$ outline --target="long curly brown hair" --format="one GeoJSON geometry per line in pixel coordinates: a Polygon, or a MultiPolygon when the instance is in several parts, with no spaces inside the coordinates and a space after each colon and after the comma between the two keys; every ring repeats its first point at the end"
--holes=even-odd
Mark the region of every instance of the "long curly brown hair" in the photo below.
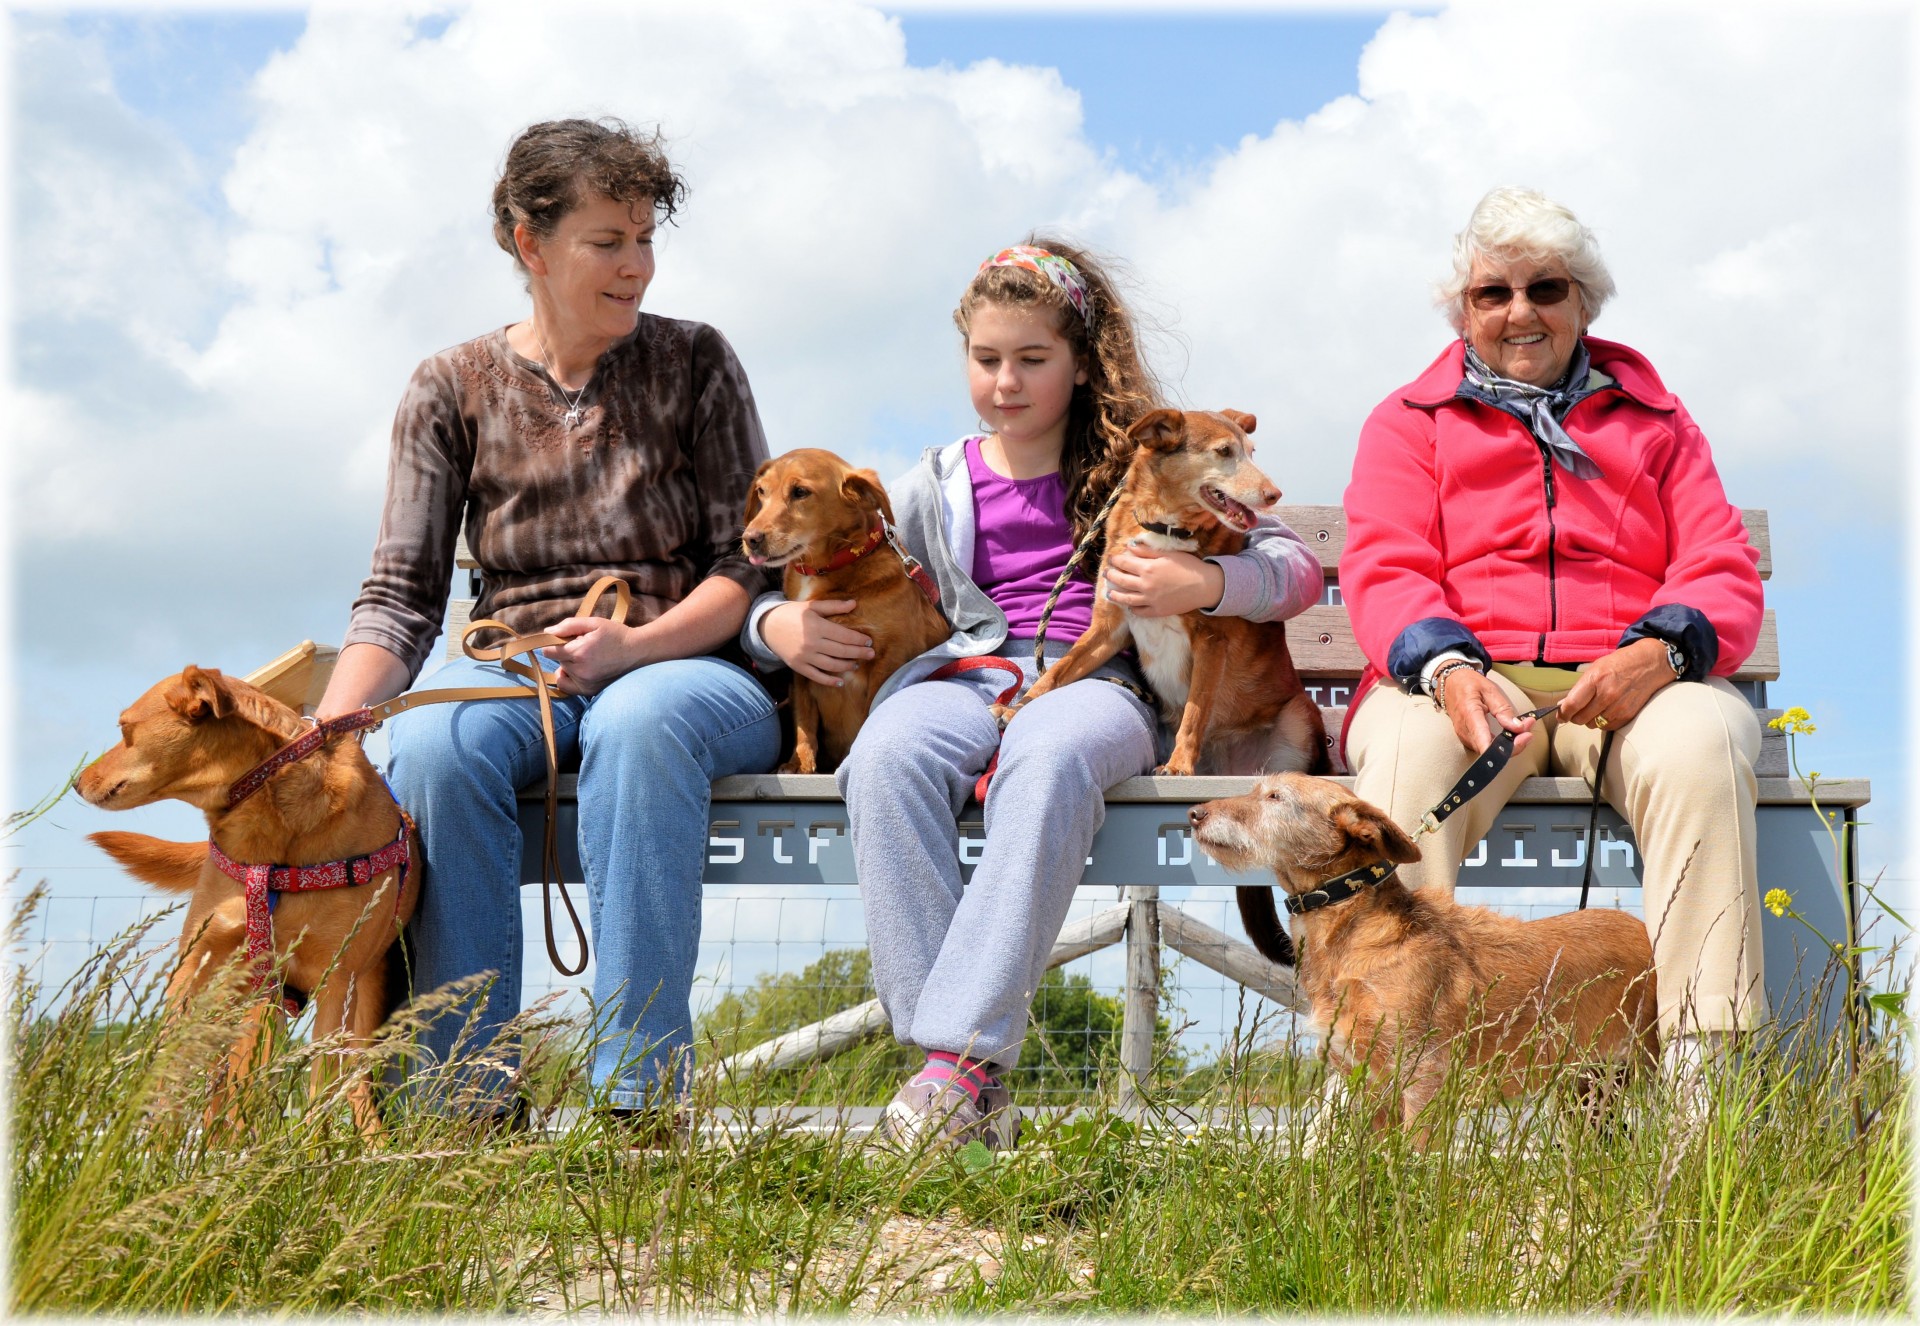
{"type": "MultiPolygon", "coordinates": [[[[1125,474],[1134,449],[1126,431],[1139,417],[1163,403],[1163,388],[1143,363],[1133,317],[1109,273],[1112,262],[1055,237],[1035,233],[1022,241],[1067,259],[1079,270],[1088,287],[1087,314],[1084,319],[1062,290],[1044,276],[1022,267],[988,267],[975,274],[952,317],[965,342],[974,312],[984,304],[1048,308],[1054,311],[1055,327],[1087,370],[1088,381],[1074,388],[1060,467],[1065,486],[1065,510],[1076,544],[1087,535],[1108,496],[1125,474]]],[[[1091,578],[1099,564],[1098,542],[1082,565],[1082,575],[1091,578]]]]}

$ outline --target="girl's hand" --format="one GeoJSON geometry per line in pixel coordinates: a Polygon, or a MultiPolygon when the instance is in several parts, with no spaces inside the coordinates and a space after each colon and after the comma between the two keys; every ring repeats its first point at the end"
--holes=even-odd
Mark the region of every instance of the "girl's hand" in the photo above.
{"type": "Polygon", "coordinates": [[[1134,545],[1114,553],[1108,559],[1105,579],[1108,599],[1144,618],[1160,618],[1217,607],[1224,591],[1224,572],[1217,564],[1187,552],[1134,545]]]}
{"type": "Polygon", "coordinates": [[[768,647],[797,674],[824,686],[839,687],[844,675],[875,656],[870,637],[831,619],[856,609],[856,600],[808,600],[786,602],[766,612],[760,620],[761,637],[768,647]]]}
{"type": "Polygon", "coordinates": [[[1604,716],[1606,728],[1617,728],[1631,721],[1655,693],[1676,679],[1667,658],[1665,643],[1655,638],[1643,638],[1605,655],[1585,668],[1559,705],[1560,719],[1592,728],[1603,726],[1596,721],[1604,716]]]}
{"type": "Polygon", "coordinates": [[[560,664],[555,676],[555,686],[565,694],[593,695],[619,677],[652,659],[646,655],[644,627],[632,627],[599,617],[569,617],[547,629],[550,633],[567,637],[564,643],[545,648],[542,655],[560,664]]]}
{"type": "Polygon", "coordinates": [[[1516,755],[1531,742],[1535,719],[1519,718],[1504,691],[1492,680],[1471,667],[1453,667],[1442,680],[1445,713],[1464,749],[1476,757],[1488,749],[1501,729],[1517,733],[1514,749],[1516,755]]]}

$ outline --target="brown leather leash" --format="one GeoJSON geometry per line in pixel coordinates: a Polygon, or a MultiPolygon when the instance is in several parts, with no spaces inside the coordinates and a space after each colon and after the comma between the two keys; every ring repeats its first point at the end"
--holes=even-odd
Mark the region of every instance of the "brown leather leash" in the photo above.
{"type": "MultiPolygon", "coordinates": [[[[506,672],[532,680],[533,686],[467,687],[409,692],[321,723],[284,746],[233,784],[228,797],[229,810],[261,788],[273,773],[321,749],[333,736],[372,728],[398,714],[428,705],[479,700],[537,698],[547,765],[544,838],[542,852],[543,917],[548,955],[557,971],[570,977],[583,972],[590,956],[588,937],[561,876],[557,835],[559,766],[552,710],[552,674],[541,669],[537,661],[521,662],[520,657],[566,641],[553,633],[516,634],[502,622],[490,618],[470,622],[462,632],[461,646],[468,659],[498,663],[506,672]],[[575,932],[579,954],[578,966],[567,967],[556,944],[552,898],[556,887],[575,932]],[[485,630],[505,631],[509,638],[494,646],[475,645],[472,637],[485,630]]],[[[616,593],[612,620],[624,623],[631,601],[631,589],[620,577],[603,576],[589,589],[572,616],[591,617],[602,595],[610,588],[616,593]]]]}

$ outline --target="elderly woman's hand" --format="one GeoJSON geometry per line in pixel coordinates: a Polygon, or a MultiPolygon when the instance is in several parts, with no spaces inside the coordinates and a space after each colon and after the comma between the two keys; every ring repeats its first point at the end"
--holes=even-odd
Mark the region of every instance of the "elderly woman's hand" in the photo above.
{"type": "Polygon", "coordinates": [[[1183,551],[1134,546],[1115,552],[1107,559],[1105,576],[1108,599],[1142,617],[1154,619],[1217,607],[1224,591],[1225,577],[1220,565],[1183,551]]]}
{"type": "Polygon", "coordinates": [[[1461,744],[1471,755],[1478,756],[1490,746],[1501,728],[1516,733],[1515,754],[1525,749],[1532,739],[1535,719],[1518,717],[1511,701],[1494,681],[1471,667],[1462,666],[1450,668],[1442,679],[1443,707],[1461,744]]]}
{"type": "Polygon", "coordinates": [[[1590,727],[1619,727],[1633,720],[1655,692],[1676,680],[1663,641],[1644,637],[1606,655],[1586,667],[1559,705],[1559,717],[1564,721],[1590,727]],[[1606,724],[1597,722],[1604,716],[1606,724]]]}

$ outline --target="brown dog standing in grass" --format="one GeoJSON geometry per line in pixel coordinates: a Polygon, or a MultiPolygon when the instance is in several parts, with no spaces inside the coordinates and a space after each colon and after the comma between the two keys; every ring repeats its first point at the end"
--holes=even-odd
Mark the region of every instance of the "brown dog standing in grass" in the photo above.
{"type": "Polygon", "coordinates": [[[939,608],[909,575],[906,565],[886,535],[894,520],[889,500],[873,471],[853,469],[831,451],[801,448],[763,463],[756,473],[745,516],[742,546],[752,565],[784,568],[784,592],[790,600],[853,599],[855,608],[833,620],[870,637],[875,655],[842,675],[840,687],[824,687],[796,673],[791,690],[795,735],[795,751],[780,773],[809,773],[834,770],[848,751],[880,687],[903,665],[948,638],[951,629],[939,608]]]}
{"type": "MultiPolygon", "coordinates": [[[[233,862],[310,865],[368,855],[394,842],[402,823],[399,808],[356,740],[342,738],[275,773],[259,792],[228,810],[230,785],[308,729],[295,711],[244,682],[192,666],[152,687],[120,715],[121,742],[83,770],[74,783],[83,799],[101,809],[124,810],[172,798],[204,810],[211,838],[233,862]]],[[[338,1037],[343,1050],[314,1062],[316,1098],[330,1072],[351,1071],[345,1055],[366,1046],[394,1006],[394,942],[417,904],[422,873],[418,842],[413,841],[404,887],[397,868],[376,876],[365,885],[283,893],[272,916],[275,961],[284,962],[285,983],[312,996],[315,1038],[338,1037]]],[[[166,990],[167,1007],[175,1014],[216,979],[225,978],[241,989],[257,975],[234,960],[246,951],[244,887],[214,865],[205,842],[178,843],[109,830],[88,836],[134,876],[161,889],[191,893],[176,966],[166,990]]],[[[281,1004],[264,990],[247,1011],[208,1115],[211,1124],[225,1114],[259,1057],[259,1041],[281,1004]]],[[[355,1120],[368,1135],[381,1131],[370,1084],[363,1074],[349,1091],[355,1120]]]]}
{"type": "MultiPolygon", "coordinates": [[[[1409,891],[1390,873],[1355,896],[1299,915],[1295,933],[1304,951],[1298,979],[1337,1070],[1363,1064],[1374,1084],[1401,1083],[1400,1120],[1409,1125],[1436,1093],[1455,1055],[1467,1064],[1492,1066],[1507,1097],[1538,1089],[1563,1063],[1580,1066],[1585,1091],[1604,1095],[1624,1070],[1652,1065],[1658,1054],[1656,982],[1648,933],[1640,919],[1619,910],[1595,909],[1525,921],[1457,902],[1437,890],[1409,891]]],[[[1286,773],[1262,779],[1247,795],[1198,804],[1188,816],[1198,845],[1228,870],[1272,869],[1284,893],[1298,897],[1352,870],[1417,861],[1419,849],[1382,811],[1326,779],[1286,773]]],[[[1255,946],[1275,962],[1292,959],[1267,887],[1240,888],[1242,916],[1255,946]]]]}
{"type": "MultiPolygon", "coordinates": [[[[1304,689],[1287,648],[1284,623],[1208,616],[1198,610],[1167,618],[1143,618],[1107,599],[1104,565],[1090,627],[1076,644],[1037,681],[1024,699],[1031,700],[1092,673],[1130,643],[1135,645],[1145,677],[1161,702],[1166,721],[1177,726],[1174,750],[1158,773],[1173,775],[1283,771],[1326,772],[1330,767],[1320,709],[1304,689]]],[[[1231,410],[1193,413],[1161,408],[1142,417],[1128,432],[1136,449],[1105,529],[1108,555],[1136,543],[1208,557],[1239,553],[1260,512],[1272,507],[1282,494],[1250,460],[1254,416],[1231,410]]]]}

